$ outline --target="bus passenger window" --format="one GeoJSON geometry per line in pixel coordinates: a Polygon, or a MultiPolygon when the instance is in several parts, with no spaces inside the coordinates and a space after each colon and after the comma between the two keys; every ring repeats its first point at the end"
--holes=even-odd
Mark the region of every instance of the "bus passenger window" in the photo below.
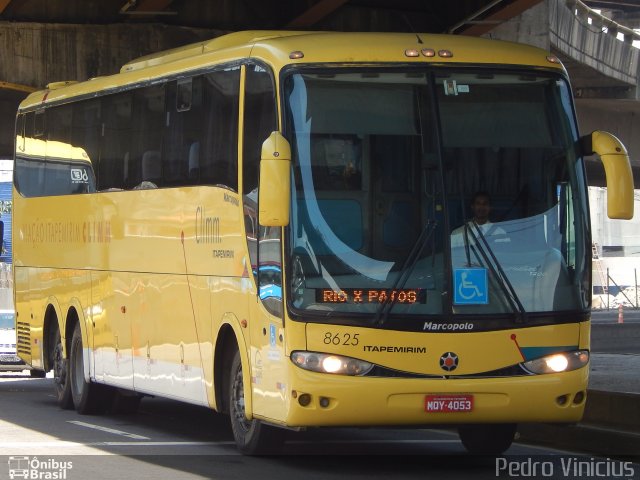
{"type": "Polygon", "coordinates": [[[186,79],[178,80],[177,83],[176,108],[177,112],[185,112],[191,110],[192,96],[192,78],[188,78],[186,79]]]}
{"type": "Polygon", "coordinates": [[[238,112],[239,94],[240,68],[234,68],[211,72],[204,76],[203,99],[203,120],[204,126],[200,143],[200,184],[223,185],[235,191],[238,191],[237,171],[238,112]]]}
{"type": "Polygon", "coordinates": [[[124,92],[113,95],[108,95],[102,98],[102,121],[101,125],[102,145],[99,166],[98,189],[102,191],[125,189],[129,182],[129,168],[131,156],[130,152],[132,140],[132,96],[130,92],[124,92]]]}

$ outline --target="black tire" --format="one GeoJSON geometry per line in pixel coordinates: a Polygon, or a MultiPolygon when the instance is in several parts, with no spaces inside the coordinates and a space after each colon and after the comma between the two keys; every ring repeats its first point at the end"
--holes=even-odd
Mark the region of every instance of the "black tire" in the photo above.
{"type": "Polygon", "coordinates": [[[468,452],[472,454],[497,456],[502,454],[510,447],[513,442],[517,428],[517,424],[478,424],[476,425],[467,425],[459,427],[458,432],[461,440],[468,452]]]}
{"type": "Polygon", "coordinates": [[[65,409],[73,409],[74,406],[69,379],[69,363],[64,356],[61,338],[59,330],[56,331],[53,355],[53,361],[54,383],[57,402],[60,408],[65,409]]]}
{"type": "Polygon", "coordinates": [[[46,372],[42,370],[35,370],[33,369],[29,371],[29,373],[31,378],[46,378],[46,372]]]}
{"type": "Polygon", "coordinates": [[[76,324],[71,341],[69,357],[69,382],[74,405],[78,413],[83,414],[93,414],[104,413],[110,405],[113,398],[113,390],[106,386],[86,381],[84,377],[83,348],[81,329],[79,324],[76,324]]]}
{"type": "Polygon", "coordinates": [[[244,403],[244,387],[242,365],[240,355],[237,350],[232,359],[228,388],[228,404],[232,430],[237,447],[240,452],[247,455],[271,455],[278,454],[281,450],[284,439],[285,430],[267,425],[256,419],[247,420],[245,416],[244,403]]]}

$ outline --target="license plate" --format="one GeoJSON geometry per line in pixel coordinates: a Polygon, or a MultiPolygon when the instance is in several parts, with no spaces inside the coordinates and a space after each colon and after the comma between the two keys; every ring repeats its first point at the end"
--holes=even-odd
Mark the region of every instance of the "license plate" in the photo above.
{"type": "Polygon", "coordinates": [[[431,413],[469,412],[473,410],[473,395],[425,395],[425,411],[431,413]]]}

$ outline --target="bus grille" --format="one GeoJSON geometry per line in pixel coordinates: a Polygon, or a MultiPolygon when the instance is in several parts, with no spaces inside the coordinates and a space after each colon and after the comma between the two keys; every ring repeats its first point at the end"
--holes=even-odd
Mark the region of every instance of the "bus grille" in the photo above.
{"type": "Polygon", "coordinates": [[[32,354],[31,353],[30,328],[30,323],[16,322],[17,332],[17,349],[18,353],[22,353],[28,355],[32,354]]]}

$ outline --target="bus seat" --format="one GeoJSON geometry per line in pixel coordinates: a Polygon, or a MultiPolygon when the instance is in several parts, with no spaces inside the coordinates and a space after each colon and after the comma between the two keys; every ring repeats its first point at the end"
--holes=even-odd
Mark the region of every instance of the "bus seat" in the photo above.
{"type": "Polygon", "coordinates": [[[413,202],[396,200],[392,202],[389,212],[384,221],[383,228],[383,240],[385,245],[396,248],[408,247],[414,243],[417,236],[417,228],[415,220],[416,216],[415,205],[413,202]]]}
{"type": "Polygon", "coordinates": [[[188,155],[188,176],[190,180],[199,179],[200,161],[199,157],[200,153],[200,142],[195,141],[189,146],[188,155]]]}
{"type": "Polygon", "coordinates": [[[124,187],[128,184],[129,176],[130,158],[130,154],[128,150],[124,155],[123,160],[123,170],[122,187],[124,187]]]}
{"type": "Polygon", "coordinates": [[[142,155],[141,170],[142,178],[140,183],[133,187],[134,190],[154,189],[158,187],[158,183],[161,182],[162,178],[161,159],[159,151],[147,151],[142,155]]]}
{"type": "Polygon", "coordinates": [[[144,153],[142,157],[142,180],[145,181],[157,183],[161,180],[162,176],[161,165],[161,159],[159,151],[152,150],[144,153]]]}

